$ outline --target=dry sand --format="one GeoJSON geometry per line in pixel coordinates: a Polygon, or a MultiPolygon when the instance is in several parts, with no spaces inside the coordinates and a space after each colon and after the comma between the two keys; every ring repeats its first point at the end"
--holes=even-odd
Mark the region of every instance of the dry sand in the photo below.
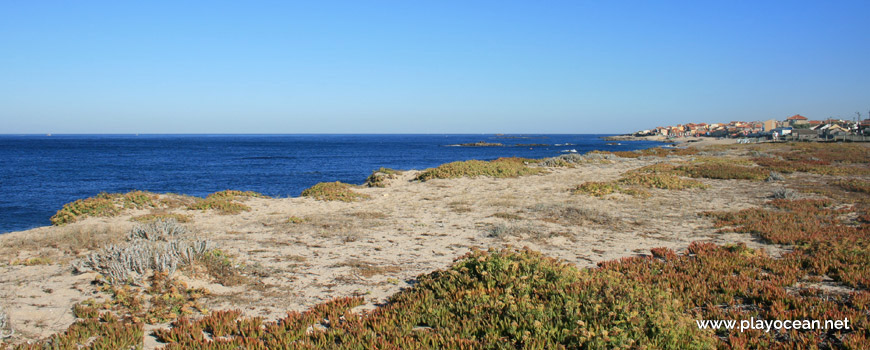
{"type": "MultiPolygon", "coordinates": [[[[503,179],[488,178],[411,181],[417,172],[409,170],[383,188],[361,188],[357,191],[373,196],[371,200],[350,203],[320,201],[308,198],[250,199],[244,202],[254,210],[235,215],[219,215],[213,212],[175,210],[193,217],[187,227],[214,241],[239,262],[259,269],[257,285],[226,287],[201,277],[180,276],[190,284],[212,291],[205,301],[210,310],[241,309],[247,315],[272,319],[283,316],[289,310],[301,310],[334,297],[364,295],[367,309],[385,301],[388,296],[410,286],[417,275],[444,268],[473,247],[525,246],[582,266],[594,266],[597,262],[648,253],[651,247],[668,247],[682,251],[692,240],[721,243],[744,242],[754,247],[762,246],[748,235],[716,233],[709,219],[697,214],[709,210],[733,210],[760,205],[772,191],[765,183],[734,180],[703,180],[711,188],[676,191],[652,190],[652,198],[642,199],[616,194],[604,199],[570,193],[568,189],[583,182],[612,180],[627,170],[672,159],[652,158],[648,159],[619,159],[610,163],[588,164],[572,168],[558,168],[545,175],[503,179]],[[499,227],[507,233],[500,237],[491,237],[492,227],[499,227]],[[290,216],[306,219],[303,223],[287,223],[290,216]]],[[[16,341],[38,339],[63,330],[74,321],[71,310],[74,303],[101,295],[92,283],[95,273],[73,274],[69,263],[92,248],[78,247],[85,242],[95,246],[116,239],[132,226],[131,216],[147,212],[137,210],[112,218],[90,218],[62,227],[46,227],[0,235],[0,298],[17,332],[16,341]],[[13,263],[34,256],[51,257],[52,264],[29,266],[13,263]]],[[[146,339],[146,349],[157,345],[152,339],[146,339]]]]}
{"type": "Polygon", "coordinates": [[[608,140],[613,140],[617,141],[621,140],[628,141],[648,141],[671,142],[680,147],[691,147],[700,148],[713,145],[723,145],[736,144],[739,140],[735,138],[692,137],[669,138],[661,135],[646,136],[620,135],[605,138],[608,140]]]}

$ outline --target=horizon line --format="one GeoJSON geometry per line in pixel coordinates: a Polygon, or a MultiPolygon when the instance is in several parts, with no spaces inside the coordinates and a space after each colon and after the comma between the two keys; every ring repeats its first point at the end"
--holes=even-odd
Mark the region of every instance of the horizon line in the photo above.
{"type": "Polygon", "coordinates": [[[470,133],[373,133],[319,133],[316,132],[312,133],[0,133],[0,136],[65,136],[69,135],[73,136],[96,135],[130,135],[134,136],[147,135],[237,135],[241,136],[246,135],[250,136],[293,135],[625,135],[632,134],[631,132],[627,133],[504,133],[492,132],[470,133]]]}

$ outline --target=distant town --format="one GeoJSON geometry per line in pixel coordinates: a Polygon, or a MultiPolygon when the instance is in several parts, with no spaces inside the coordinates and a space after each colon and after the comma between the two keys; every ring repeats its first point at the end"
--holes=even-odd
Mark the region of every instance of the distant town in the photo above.
{"type": "Polygon", "coordinates": [[[731,121],[727,123],[695,123],[679,124],[675,126],[661,126],[654,128],[635,132],[633,136],[663,136],[669,138],[695,137],[738,138],[765,138],[774,140],[781,139],[804,140],[864,140],[866,136],[870,136],[870,119],[861,120],[860,113],[855,113],[859,116],[853,120],[834,119],[812,120],[804,116],[797,114],[781,120],[772,119],[764,121],[731,121]]]}

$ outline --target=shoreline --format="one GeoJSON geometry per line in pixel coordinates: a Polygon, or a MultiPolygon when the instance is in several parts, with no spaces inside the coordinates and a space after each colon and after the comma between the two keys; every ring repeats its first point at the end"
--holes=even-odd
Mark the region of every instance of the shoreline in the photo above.
{"type": "MultiPolygon", "coordinates": [[[[709,239],[712,228],[696,232],[704,223],[685,207],[688,200],[701,206],[690,209],[695,211],[742,207],[755,201],[727,195],[714,201],[685,199],[685,195],[699,196],[704,193],[660,191],[656,202],[659,209],[665,206],[676,212],[685,212],[685,228],[662,230],[665,221],[654,225],[647,217],[652,214],[643,202],[622,196],[616,202],[575,195],[566,190],[582,180],[599,181],[611,179],[628,170],[652,164],[657,160],[614,158],[571,169],[553,168],[551,174],[499,179],[483,177],[477,178],[439,179],[422,182],[411,181],[421,170],[406,171],[385,188],[357,188],[353,190],[372,196],[371,200],[347,203],[315,200],[303,197],[263,199],[251,198],[243,200],[253,210],[233,215],[222,215],[209,211],[171,211],[191,216],[190,223],[184,224],[197,232],[209,232],[208,237],[245,264],[259,263],[271,268],[293,271],[307,264],[303,271],[267,278],[263,283],[294,289],[301,297],[272,299],[261,294],[202,280],[184,278],[188,285],[206,288],[217,296],[209,308],[220,309],[234,308],[242,300],[252,308],[244,314],[274,319],[289,310],[302,310],[334,297],[366,293],[368,302],[360,309],[372,309],[408,284],[417,275],[445,267],[455,258],[469,252],[472,247],[526,246],[583,267],[592,267],[597,263],[637,254],[663,244],[677,250],[697,239],[709,239]],[[486,235],[488,225],[512,225],[512,216],[551,216],[565,206],[580,208],[586,228],[539,221],[554,232],[573,227],[570,236],[557,235],[542,241],[521,237],[493,238],[486,235]],[[354,277],[354,261],[375,265],[387,271],[402,265],[402,272],[379,274],[366,278],[354,277]],[[274,239],[299,230],[306,232],[304,238],[297,235],[285,249],[274,239]],[[549,200],[537,199],[534,193],[560,187],[549,200]],[[647,227],[649,238],[631,237],[638,227],[647,227]],[[603,214],[602,203],[611,212],[636,212],[632,216],[603,214]],[[547,206],[553,214],[534,212],[536,206],[547,206]],[[305,218],[301,224],[287,223],[287,217],[305,218]],[[269,263],[277,255],[295,257],[269,263]],[[613,236],[604,241],[593,238],[606,233],[613,236]],[[231,295],[239,301],[231,303],[220,300],[231,295]],[[333,286],[335,277],[342,281],[342,286],[333,286]],[[615,209],[625,205],[633,209],[615,209]]],[[[8,301],[35,298],[51,308],[21,308],[10,316],[21,321],[40,323],[44,317],[58,318],[55,310],[69,310],[74,303],[97,291],[89,283],[97,275],[88,273],[49,280],[25,276],[60,275],[74,258],[64,254],[53,259],[63,264],[0,267],[0,275],[9,276],[0,283],[14,280],[42,286],[31,290],[60,290],[70,283],[82,296],[26,294],[17,296],[3,295],[8,301]]],[[[50,226],[0,235],[2,246],[21,245],[13,243],[98,230],[120,237],[136,224],[129,219],[148,210],[127,210],[118,217],[91,217],[63,226],[50,226]]],[[[15,256],[0,254],[6,261],[27,261],[34,252],[16,251],[15,256]]],[[[24,332],[35,332],[41,337],[59,331],[59,327],[36,328],[22,327],[24,332]]],[[[751,240],[730,236],[721,243],[739,241],[753,245],[751,240]]],[[[58,326],[72,321],[71,314],[62,312],[58,326]]]]}
{"type": "MultiPolygon", "coordinates": [[[[187,210],[182,207],[159,211],[164,214],[182,214],[188,221],[181,225],[214,243],[237,266],[248,266],[241,284],[227,283],[196,270],[180,270],[177,277],[189,286],[211,291],[202,301],[208,310],[240,309],[244,315],[272,320],[282,317],[288,310],[300,311],[336,297],[362,297],[365,302],[354,311],[373,310],[401,290],[413,287],[418,276],[447,267],[453,260],[478,248],[526,247],[583,269],[629,257],[649,257],[652,249],[664,248],[683,253],[692,242],[706,242],[719,245],[742,244],[751,249],[762,249],[777,257],[789,248],[762,242],[748,234],[721,232],[703,212],[743,210],[762,206],[770,197],[771,184],[761,181],[697,178],[706,189],[645,189],[649,198],[619,191],[601,196],[576,193],[577,186],[584,183],[608,183],[639,169],[664,164],[691,164],[695,158],[707,159],[714,153],[693,149],[665,149],[629,159],[605,152],[569,156],[582,160],[572,166],[545,167],[546,173],[508,178],[468,177],[414,181],[424,170],[385,173],[382,187],[351,187],[352,191],[368,197],[359,201],[325,201],[307,197],[277,198],[239,197],[236,201],[251,209],[226,216],[212,210],[187,210]]],[[[94,283],[97,273],[72,274],[70,264],[108,244],[117,243],[137,224],[130,219],[155,211],[142,208],[125,210],[115,217],[88,217],[64,226],[50,226],[0,235],[0,297],[19,332],[17,341],[40,339],[60,331],[73,322],[72,305],[92,297],[106,298],[94,283]]],[[[736,162],[747,155],[748,149],[715,147],[716,155],[736,162]]],[[[153,337],[146,335],[146,350],[160,346],[153,337]]],[[[158,199],[177,200],[165,194],[158,199]]]]}
{"type": "Polygon", "coordinates": [[[232,135],[227,138],[167,136],[180,146],[179,156],[167,158],[166,152],[176,152],[152,141],[131,138],[127,140],[92,138],[65,140],[64,144],[78,150],[85,150],[93,142],[112,147],[100,147],[91,154],[75,152],[80,156],[93,158],[95,163],[85,169],[77,169],[78,165],[54,151],[41,151],[44,141],[14,143],[30,151],[22,155],[2,151],[9,174],[35,173],[32,177],[23,176],[8,183],[12,191],[1,211],[8,216],[0,228],[0,234],[49,225],[48,219],[64,204],[102,192],[123,192],[138,189],[160,193],[171,192],[200,196],[229,188],[255,191],[274,196],[298,196],[302,190],[318,182],[338,180],[361,184],[372,171],[382,166],[399,169],[418,169],[471,158],[484,160],[507,156],[538,158],[557,156],[560,151],[583,144],[590,148],[615,150],[625,148],[648,147],[652,145],[607,146],[595,135],[550,135],[548,140],[524,139],[497,141],[478,135],[440,136],[398,135],[376,136],[356,135],[335,137],[307,136],[302,139],[292,137],[268,140],[232,135]],[[454,148],[446,145],[478,141],[482,139],[506,144],[505,148],[454,148]],[[145,149],[137,159],[116,155],[111,150],[122,145],[145,149]],[[239,154],[221,146],[215,151],[208,151],[205,145],[220,146],[241,141],[239,154]],[[31,159],[35,160],[18,167],[16,159],[31,159]],[[56,169],[76,169],[65,174],[56,169]],[[569,142],[573,147],[560,147],[569,142]],[[333,146],[332,142],[348,142],[333,146]],[[258,177],[246,178],[256,172],[258,177]],[[539,146],[547,142],[548,147],[539,146]]]}

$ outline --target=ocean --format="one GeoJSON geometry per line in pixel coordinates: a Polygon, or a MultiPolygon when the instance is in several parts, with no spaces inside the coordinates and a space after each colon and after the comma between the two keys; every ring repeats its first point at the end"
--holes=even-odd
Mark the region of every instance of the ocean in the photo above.
{"type": "Polygon", "coordinates": [[[454,161],[474,159],[489,160],[501,157],[520,157],[537,158],[557,156],[571,150],[583,153],[592,150],[633,150],[658,146],[658,142],[636,141],[609,144],[598,135],[499,135],[495,134],[351,135],[304,134],[299,135],[0,135],[0,215],[0,233],[23,230],[50,224],[49,218],[66,203],[103,192],[123,192],[141,190],[163,193],[168,192],[200,196],[226,189],[253,191],[276,197],[298,196],[302,190],[319,182],[334,181],[361,184],[373,170],[383,167],[405,170],[427,168],[454,161]],[[478,142],[503,143],[505,147],[452,147],[447,145],[478,142]]]}

